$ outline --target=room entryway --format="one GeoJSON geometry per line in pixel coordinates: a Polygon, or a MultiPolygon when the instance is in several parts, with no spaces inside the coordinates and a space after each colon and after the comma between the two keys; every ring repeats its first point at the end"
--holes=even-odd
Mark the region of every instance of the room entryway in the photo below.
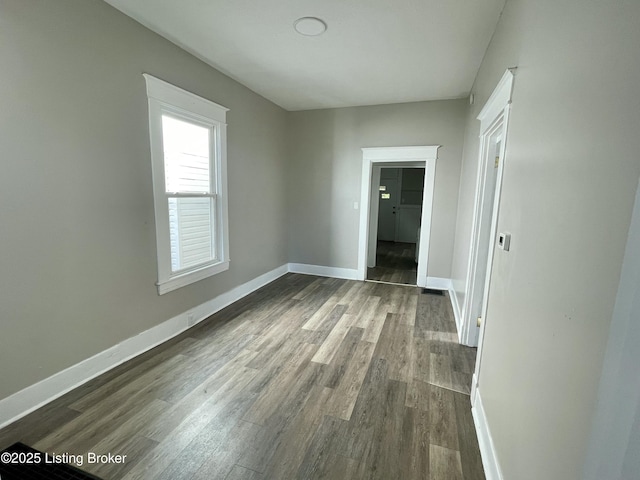
{"type": "Polygon", "coordinates": [[[377,225],[376,247],[375,263],[367,269],[367,280],[413,285],[417,285],[417,246],[419,242],[424,186],[425,169],[401,167],[396,168],[382,167],[380,171],[380,179],[374,187],[377,192],[377,220],[372,216],[371,222],[377,225]]]}
{"type": "Polygon", "coordinates": [[[360,236],[358,258],[358,279],[423,286],[427,286],[427,271],[436,162],[438,146],[421,146],[417,147],[389,147],[363,148],[362,197],[360,223],[360,236]]]}

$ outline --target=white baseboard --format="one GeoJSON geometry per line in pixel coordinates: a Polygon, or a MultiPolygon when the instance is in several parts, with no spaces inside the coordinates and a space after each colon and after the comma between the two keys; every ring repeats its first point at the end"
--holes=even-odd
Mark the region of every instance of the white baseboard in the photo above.
{"type": "Polygon", "coordinates": [[[476,373],[473,373],[472,378],[471,391],[470,395],[470,399],[472,406],[475,402],[476,395],[477,389],[477,380],[476,373]]]}
{"type": "Polygon", "coordinates": [[[480,391],[476,388],[472,410],[472,414],[478,439],[479,447],[485,474],[486,480],[503,480],[503,478],[492,438],[481,398],[480,391]]]}
{"type": "Polygon", "coordinates": [[[20,391],[0,401],[0,429],[101,374],[129,360],[174,337],[229,305],[261,287],[275,280],[288,272],[288,265],[279,267],[172,318],[154,327],[124,341],[20,391]]]}
{"type": "Polygon", "coordinates": [[[451,286],[448,291],[451,302],[458,334],[458,338],[460,343],[462,343],[462,318],[461,311],[456,293],[452,285],[451,286]]]}
{"type": "Polygon", "coordinates": [[[305,264],[295,263],[288,263],[288,271],[292,273],[296,273],[344,279],[353,280],[358,280],[358,269],[352,269],[305,264]]]}
{"type": "Polygon", "coordinates": [[[448,291],[451,287],[451,279],[439,277],[431,277],[427,276],[425,284],[427,288],[438,290],[444,290],[448,291]]]}

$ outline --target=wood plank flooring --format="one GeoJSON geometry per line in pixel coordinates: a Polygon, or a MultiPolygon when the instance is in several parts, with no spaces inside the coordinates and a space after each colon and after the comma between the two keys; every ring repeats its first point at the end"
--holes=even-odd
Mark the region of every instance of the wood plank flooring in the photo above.
{"type": "Polygon", "coordinates": [[[370,280],[411,285],[417,285],[417,265],[415,261],[415,254],[416,244],[412,243],[391,242],[385,241],[378,241],[376,253],[376,266],[367,269],[367,279],[370,280]]]}
{"type": "Polygon", "coordinates": [[[88,452],[128,455],[125,464],[83,464],[82,468],[105,479],[278,479],[381,479],[480,480],[484,478],[468,397],[476,350],[458,345],[448,297],[423,294],[419,288],[289,274],[227,308],[174,339],[93,380],[0,431],[0,449],[19,440],[43,451],[84,455],[88,452]]]}

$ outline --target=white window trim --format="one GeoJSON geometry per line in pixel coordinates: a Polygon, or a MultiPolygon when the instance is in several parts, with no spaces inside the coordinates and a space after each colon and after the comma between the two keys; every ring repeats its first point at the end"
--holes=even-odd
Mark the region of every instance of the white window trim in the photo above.
{"type": "Polygon", "coordinates": [[[160,295],[182,287],[229,269],[229,254],[227,190],[227,179],[226,116],[227,108],[179,88],[148,74],[143,74],[145,79],[148,99],[150,141],[153,181],[158,269],[158,280],[156,284],[160,295]],[[213,126],[216,136],[214,144],[217,150],[214,156],[216,174],[215,178],[216,186],[216,225],[217,259],[215,263],[210,263],[187,271],[172,273],[168,210],[165,191],[164,156],[162,144],[162,123],[161,118],[163,112],[178,114],[187,118],[213,126]]]}

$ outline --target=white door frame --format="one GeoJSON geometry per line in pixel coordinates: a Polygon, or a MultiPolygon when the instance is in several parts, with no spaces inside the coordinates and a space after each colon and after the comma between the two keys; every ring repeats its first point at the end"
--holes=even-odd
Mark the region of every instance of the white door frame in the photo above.
{"type": "Polygon", "coordinates": [[[366,280],[368,247],[371,241],[370,222],[377,219],[377,205],[372,210],[373,194],[377,200],[378,192],[371,187],[376,175],[379,184],[379,170],[382,165],[396,167],[403,163],[410,163],[414,165],[418,162],[424,162],[425,174],[421,223],[421,229],[417,275],[417,286],[427,287],[427,271],[433,200],[435,184],[435,170],[438,146],[407,146],[403,147],[386,147],[362,148],[363,154],[359,235],[358,260],[358,280],[366,280]]]}
{"type": "Polygon", "coordinates": [[[496,236],[507,139],[507,133],[514,76],[509,68],[505,73],[477,118],[481,121],[479,163],[471,246],[467,279],[467,292],[463,308],[462,343],[478,346],[475,369],[473,377],[471,401],[474,402],[478,384],[483,346],[483,341],[487,320],[487,308],[496,236]],[[496,180],[491,219],[489,246],[486,252],[479,251],[481,224],[485,195],[483,195],[488,168],[493,168],[489,161],[489,151],[491,138],[497,134],[501,136],[500,158],[496,180]],[[477,297],[482,296],[481,327],[477,327],[477,320],[474,316],[472,306],[477,297]],[[486,273],[482,289],[475,274],[480,262],[486,262],[486,273]]]}

